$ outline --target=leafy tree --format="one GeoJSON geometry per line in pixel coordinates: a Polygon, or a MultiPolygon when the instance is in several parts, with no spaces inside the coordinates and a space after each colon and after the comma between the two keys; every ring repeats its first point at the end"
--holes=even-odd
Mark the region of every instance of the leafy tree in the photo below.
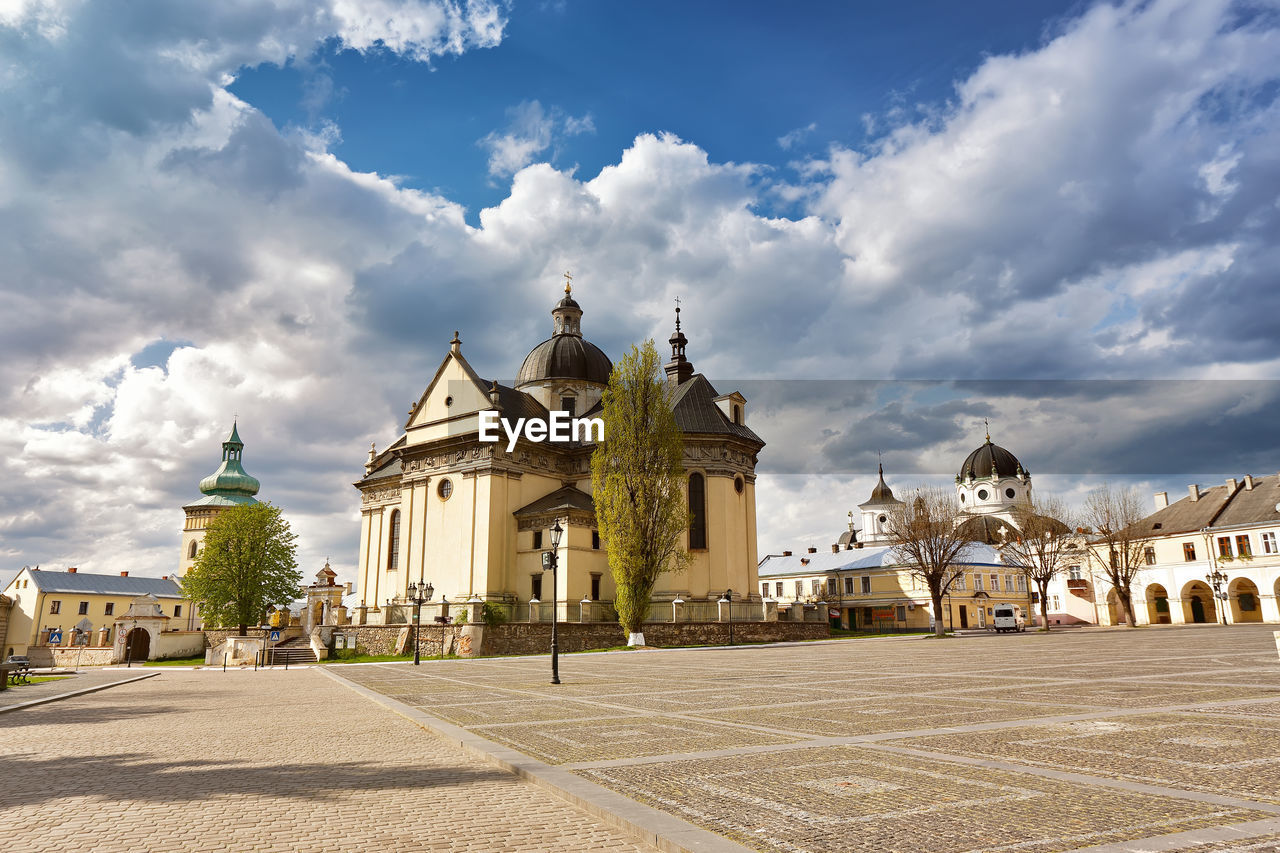
{"type": "Polygon", "coordinates": [[[1083,556],[1079,549],[1080,536],[1074,532],[1074,520],[1063,502],[1055,497],[1036,498],[1030,509],[1015,510],[1015,520],[1019,529],[1017,534],[1008,537],[1000,549],[1004,563],[1019,570],[1039,593],[1041,620],[1044,632],[1049,630],[1047,615],[1047,591],[1049,583],[1070,563],[1078,563],[1083,556]]]}
{"type": "Polygon", "coordinates": [[[216,626],[237,625],[242,636],[250,623],[256,625],[270,605],[286,607],[298,597],[302,576],[295,563],[295,537],[279,508],[265,502],[227,508],[213,519],[206,530],[204,545],[191,568],[181,580],[183,593],[195,602],[206,619],[216,626]]]}
{"type": "Polygon", "coordinates": [[[1132,600],[1132,588],[1145,563],[1144,553],[1147,537],[1138,524],[1145,516],[1141,497],[1135,487],[1115,488],[1105,485],[1088,494],[1086,499],[1083,518],[1096,534],[1088,550],[1095,564],[1116,592],[1129,627],[1137,627],[1132,600]]]}
{"type": "Polygon", "coordinates": [[[615,607],[630,644],[643,644],[642,626],[649,610],[652,590],[660,573],[685,568],[690,557],[679,545],[690,519],[683,491],[683,438],[672,413],[671,387],[663,376],[655,344],[650,338],[641,349],[635,346],[615,365],[602,401],[605,437],[594,449],[591,465],[594,503],[598,527],[605,544],[617,592],[615,607]]]}
{"type": "Polygon", "coordinates": [[[893,558],[909,568],[912,575],[928,588],[932,600],[936,636],[944,636],[943,599],[957,578],[963,574],[962,566],[972,549],[974,541],[961,523],[964,517],[954,492],[934,487],[924,487],[917,490],[913,499],[889,515],[885,530],[894,539],[893,558]]]}

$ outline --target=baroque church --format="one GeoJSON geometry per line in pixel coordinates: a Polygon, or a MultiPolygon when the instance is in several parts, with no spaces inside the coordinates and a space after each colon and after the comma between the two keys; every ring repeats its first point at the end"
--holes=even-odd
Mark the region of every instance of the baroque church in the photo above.
{"type": "MultiPolygon", "coordinates": [[[[358,624],[391,622],[387,608],[407,602],[410,583],[430,582],[438,602],[485,601],[504,608],[508,619],[532,619],[530,603],[555,601],[564,619],[570,602],[611,602],[615,592],[606,549],[596,526],[589,463],[594,445],[585,441],[531,442],[522,433],[515,446],[479,440],[482,411],[513,422],[518,418],[548,419],[553,410],[582,418],[598,416],[613,365],[606,354],[582,335],[582,306],[573,298],[571,282],[552,310],[552,335],[529,351],[510,386],[480,376],[464,357],[458,332],[431,381],[411,408],[402,433],[380,451],[371,446],[362,479],[354,484],[361,494],[361,531],[357,570],[359,592],[355,615],[358,624]],[[558,588],[554,590],[541,555],[552,548],[551,530],[558,522],[564,532],[558,548],[558,588]]],[[[755,466],[764,442],[746,424],[747,400],[739,393],[720,394],[689,360],[677,309],[671,360],[665,365],[675,419],[684,436],[684,474],[690,521],[682,544],[693,558],[686,569],[661,575],[654,592],[654,602],[715,600],[727,589],[749,597],[757,585],[755,466]]]]}

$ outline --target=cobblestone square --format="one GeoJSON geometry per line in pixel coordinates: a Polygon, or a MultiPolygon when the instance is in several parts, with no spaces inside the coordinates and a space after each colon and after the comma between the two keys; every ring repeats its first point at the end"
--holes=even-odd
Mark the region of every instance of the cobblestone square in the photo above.
{"type": "MultiPolygon", "coordinates": [[[[940,642],[907,637],[766,646],[563,655],[560,685],[550,685],[547,657],[339,666],[263,672],[172,671],[47,704],[0,713],[0,813],[8,851],[241,850],[616,850],[781,851],[902,851],[906,853],[1194,851],[1244,853],[1280,850],[1280,670],[1270,628],[1210,627],[967,636],[940,642]]],[[[104,671],[77,683],[98,686],[121,677],[104,671]]]]}
{"type": "Polygon", "coordinates": [[[1035,851],[1280,851],[1280,665],[1270,627],[1214,626],[968,636],[939,642],[906,637],[778,646],[654,651],[561,657],[562,686],[549,685],[546,657],[447,663],[430,667],[378,666],[343,669],[341,673],[484,737],[753,849],[771,851],[1035,851]],[[471,695],[490,704],[495,690],[521,708],[542,703],[555,722],[460,722],[471,695]],[[413,684],[450,684],[447,705],[432,705],[434,693],[413,684]]]}

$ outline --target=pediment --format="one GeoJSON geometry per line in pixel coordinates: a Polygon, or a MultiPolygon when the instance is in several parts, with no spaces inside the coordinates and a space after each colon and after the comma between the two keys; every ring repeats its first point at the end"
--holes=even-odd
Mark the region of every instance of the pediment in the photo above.
{"type": "Polygon", "coordinates": [[[450,352],[444,359],[433,378],[413,408],[405,427],[406,433],[430,425],[473,414],[479,411],[492,408],[485,383],[459,352],[450,352]]]}

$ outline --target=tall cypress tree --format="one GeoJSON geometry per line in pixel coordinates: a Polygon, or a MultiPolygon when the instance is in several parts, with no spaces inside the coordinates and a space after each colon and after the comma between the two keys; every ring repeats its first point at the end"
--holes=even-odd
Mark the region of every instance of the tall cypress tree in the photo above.
{"type": "Polygon", "coordinates": [[[614,367],[603,400],[604,439],[596,446],[591,463],[594,504],[598,528],[603,538],[616,588],[615,608],[630,645],[643,645],[642,625],[648,614],[652,592],[660,573],[684,568],[690,557],[679,545],[690,520],[683,491],[683,438],[672,413],[672,388],[664,378],[655,344],[651,338],[640,348],[634,346],[614,367]]]}

